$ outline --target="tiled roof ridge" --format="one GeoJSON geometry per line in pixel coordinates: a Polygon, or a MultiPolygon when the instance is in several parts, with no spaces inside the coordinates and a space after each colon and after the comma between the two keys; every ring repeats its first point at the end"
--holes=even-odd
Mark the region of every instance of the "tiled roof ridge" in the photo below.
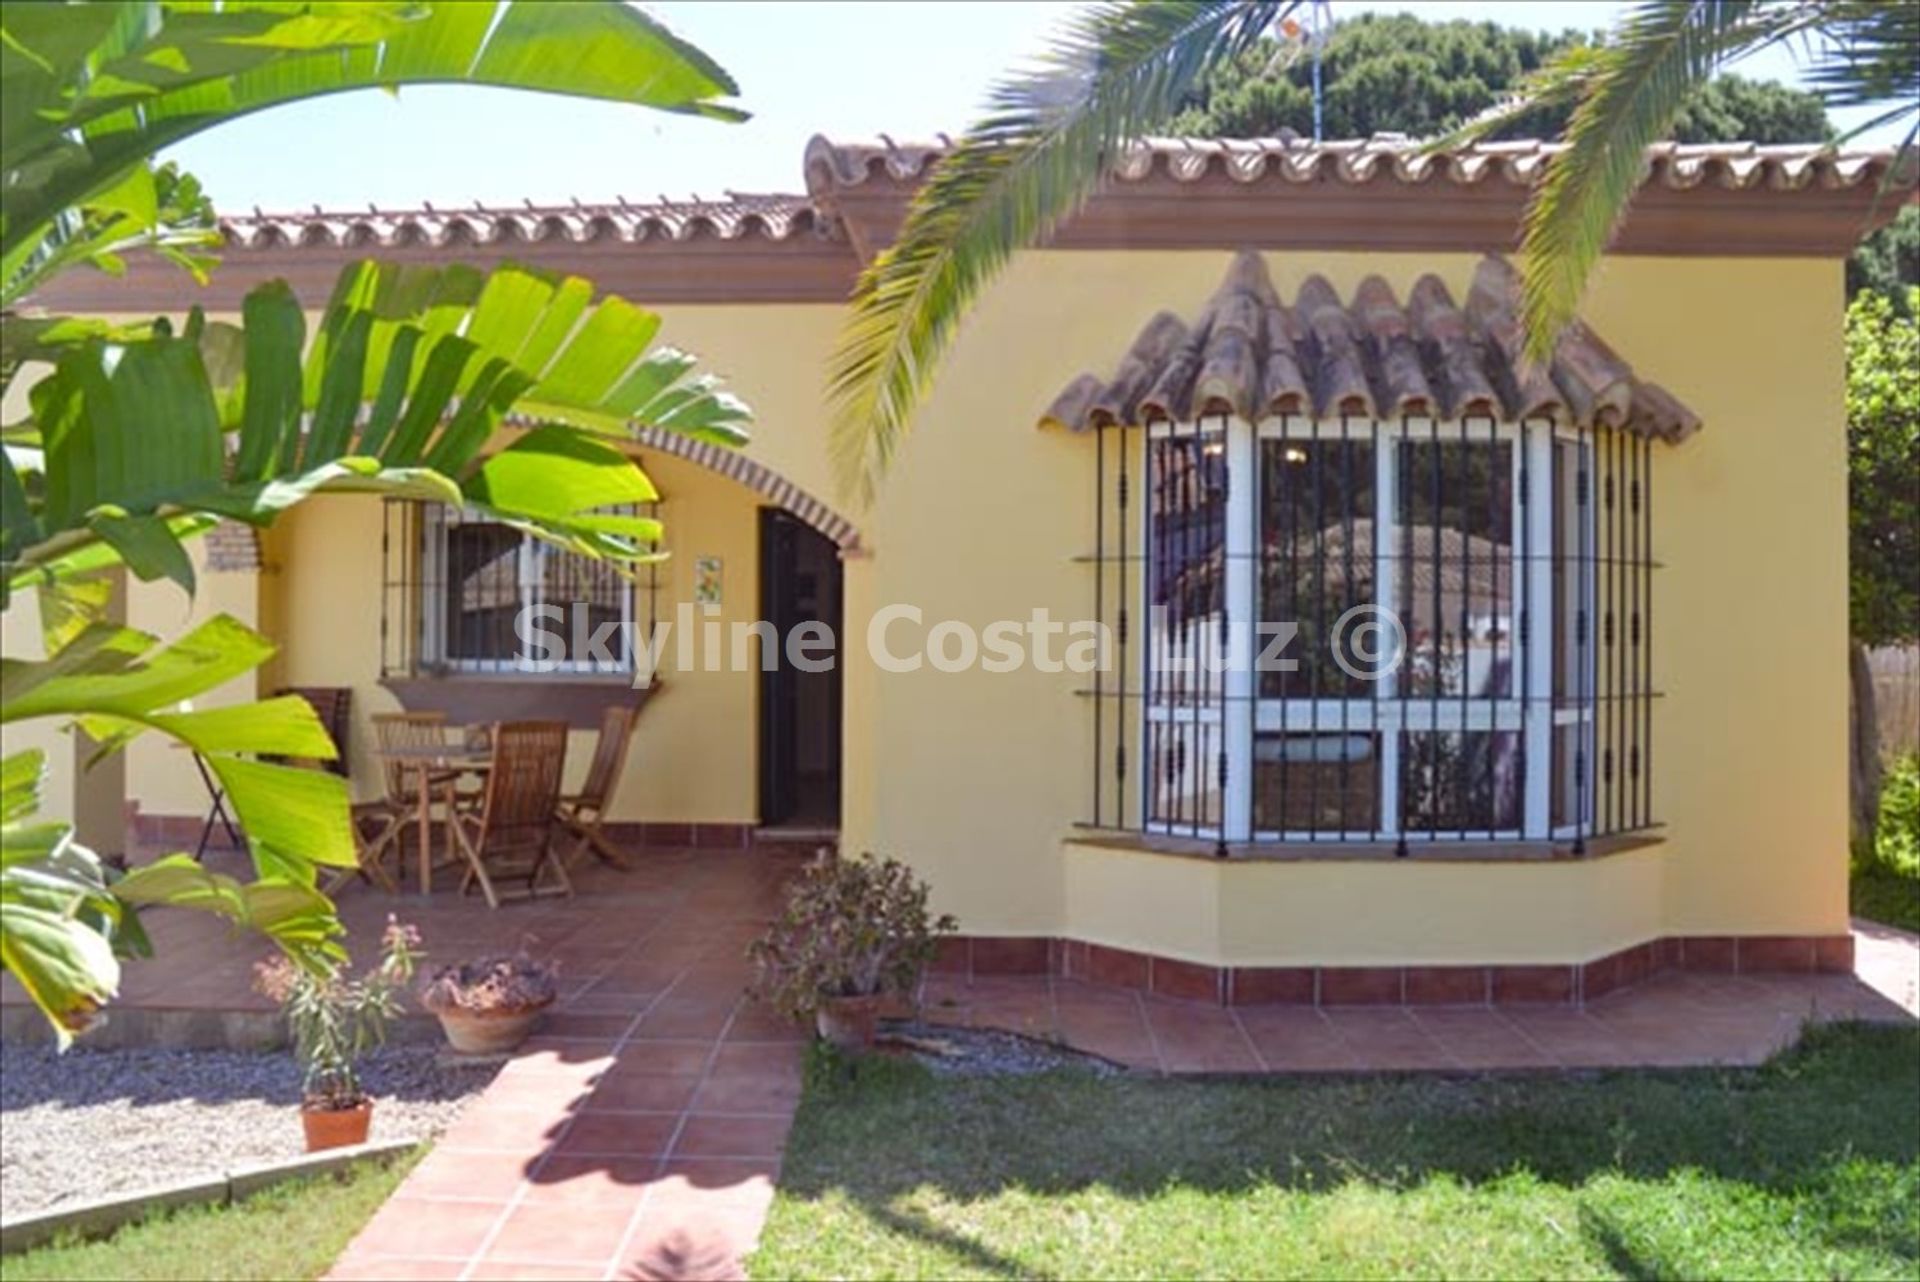
{"type": "Polygon", "coordinates": [[[556,241],[582,242],[759,238],[776,242],[794,239],[804,232],[829,236],[830,223],[804,194],[730,192],[722,199],[590,202],[576,200],[563,204],[436,206],[428,202],[414,208],[349,210],[267,211],[221,212],[217,223],[228,246],[239,249],[331,245],[380,247],[556,241]]]}
{"type": "Polygon", "coordinates": [[[1512,422],[1542,418],[1566,426],[1618,428],[1669,441],[1685,439],[1700,427],[1699,417],[1657,384],[1646,382],[1584,322],[1576,321],[1563,334],[1546,369],[1525,362],[1518,313],[1518,273],[1505,259],[1490,254],[1478,265],[1464,305],[1457,305],[1443,280],[1430,272],[1415,282],[1404,305],[1384,277],[1369,274],[1345,302],[1324,275],[1307,276],[1289,304],[1279,299],[1260,253],[1241,250],[1213,298],[1190,324],[1164,310],[1149,320],[1108,379],[1085,373],[1064,387],[1040,422],[1077,429],[1229,415],[1255,422],[1275,415],[1456,418],[1492,417],[1512,422]]]}
{"type": "MultiPolygon", "coordinates": [[[[1379,134],[1370,138],[1320,142],[1284,137],[1250,139],[1154,137],[1128,144],[1111,170],[1120,182],[1141,182],[1159,173],[1179,182],[1196,182],[1215,171],[1244,184],[1270,176],[1298,184],[1329,179],[1356,184],[1387,177],[1407,185],[1440,179],[1467,186],[1495,178],[1526,187],[1539,181],[1551,156],[1566,148],[1564,143],[1537,139],[1481,143],[1445,151],[1425,152],[1425,143],[1399,134],[1379,134]]],[[[1910,182],[1915,155],[1890,148],[1841,149],[1818,143],[1768,145],[1753,143],[1684,144],[1667,142],[1647,148],[1648,179],[1678,190],[1712,182],[1727,188],[1800,189],[1812,183],[1843,189],[1877,177],[1898,162],[1905,164],[1910,182]]],[[[954,142],[944,133],[929,141],[899,141],[883,134],[876,139],[844,142],[817,135],[807,145],[804,166],[808,190],[817,198],[830,188],[855,187],[880,177],[896,183],[915,182],[954,142]]]]}

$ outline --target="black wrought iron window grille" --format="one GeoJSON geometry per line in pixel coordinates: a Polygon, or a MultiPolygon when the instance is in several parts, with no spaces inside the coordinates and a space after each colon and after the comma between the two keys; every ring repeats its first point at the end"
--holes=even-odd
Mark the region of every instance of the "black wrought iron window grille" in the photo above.
{"type": "Polygon", "coordinates": [[[1440,842],[1556,842],[1582,852],[1592,837],[1654,829],[1651,443],[1625,431],[1562,428],[1545,421],[1287,417],[1251,424],[1228,418],[1097,429],[1093,608],[1114,639],[1113,662],[1091,685],[1094,755],[1089,826],[1210,840],[1222,855],[1234,845],[1293,842],[1390,843],[1399,854],[1440,842]]]}
{"type": "MultiPolygon", "coordinates": [[[[658,570],[648,564],[630,581],[609,562],[572,553],[503,524],[464,510],[406,500],[387,500],[383,505],[382,553],[383,567],[380,626],[383,677],[411,677],[489,674],[630,674],[657,620],[658,570]],[[549,640],[532,640],[537,630],[549,640]]],[[[620,514],[652,516],[654,504],[616,508],[620,514]]]]}

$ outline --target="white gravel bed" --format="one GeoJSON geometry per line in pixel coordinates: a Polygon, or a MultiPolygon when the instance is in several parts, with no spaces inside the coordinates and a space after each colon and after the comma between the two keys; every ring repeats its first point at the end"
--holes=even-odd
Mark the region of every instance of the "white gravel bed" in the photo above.
{"type": "MultiPolygon", "coordinates": [[[[224,1172],[230,1168],[300,1156],[305,1142],[298,1113],[299,1072],[287,1053],[144,1049],[57,1052],[46,1046],[0,1046],[0,1215],[11,1218],[78,1201],[224,1172]]],[[[462,1067],[436,1062],[436,1046],[389,1046],[363,1062],[362,1081],[377,1097],[371,1139],[433,1138],[451,1124],[471,1096],[487,1084],[498,1066],[462,1067]]]]}

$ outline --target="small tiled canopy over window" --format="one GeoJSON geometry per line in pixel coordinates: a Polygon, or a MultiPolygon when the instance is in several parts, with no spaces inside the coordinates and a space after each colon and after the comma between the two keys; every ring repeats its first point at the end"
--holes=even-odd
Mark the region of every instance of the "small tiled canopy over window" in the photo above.
{"type": "Polygon", "coordinates": [[[1448,843],[1554,842],[1583,853],[1594,836],[1643,833],[1657,826],[1652,805],[1652,449],[1694,433],[1700,422],[1667,391],[1642,380],[1584,324],[1570,328],[1544,370],[1521,362],[1514,269],[1496,257],[1480,264],[1463,309],[1435,275],[1419,279],[1404,306],[1384,279],[1369,276],[1346,302],[1318,275],[1283,304],[1258,253],[1240,253],[1207,310],[1191,325],[1165,312],[1150,320],[1110,380],[1084,375],[1064,389],[1042,422],[1094,435],[1093,603],[1113,642],[1113,663],[1093,677],[1090,825],[1211,841],[1218,853],[1262,843],[1379,843],[1410,855],[1448,843]]]}

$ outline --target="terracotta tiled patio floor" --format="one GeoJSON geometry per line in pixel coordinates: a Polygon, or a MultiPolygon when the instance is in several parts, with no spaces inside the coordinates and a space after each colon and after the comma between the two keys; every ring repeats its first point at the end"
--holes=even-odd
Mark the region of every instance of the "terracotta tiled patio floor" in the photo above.
{"type": "MultiPolygon", "coordinates": [[[[345,1251],[333,1278],[629,1278],[737,1276],[765,1216],[800,1087],[801,1037],[743,997],[743,947],[776,909],[779,885],[798,860],[763,852],[647,853],[627,872],[587,869],[574,899],[514,905],[497,912],[453,894],[386,896],[355,887],[339,897],[355,954],[368,954],[389,911],[420,927],[429,952],[446,959],[523,943],[563,964],[563,1003],[345,1251]]],[[[1052,1038],[1142,1069],[1175,1072],[1476,1071],[1755,1063],[1792,1040],[1807,1019],[1909,1019],[1920,1012],[1920,942],[1907,934],[1861,925],[1856,976],[1669,975],[1576,1007],[1212,1007],[1037,975],[968,980],[936,974],[924,983],[923,1010],[930,1021],[991,1026],[1052,1038]]],[[[258,1010],[265,1004],[247,989],[247,963],[263,952],[258,940],[235,938],[203,917],[157,914],[152,926],[160,957],[129,966],[122,1007],[209,1011],[258,1010]]]]}
{"type": "MultiPolygon", "coordinates": [[[[801,1037],[743,997],[745,944],[773,912],[778,882],[794,861],[776,856],[705,853],[646,857],[631,873],[591,872],[573,903],[510,906],[495,914],[462,912],[459,929],[493,935],[512,926],[540,937],[539,948],[558,954],[573,980],[561,1008],[488,1087],[341,1256],[333,1278],[644,1278],[737,1276],[764,1218],[800,1086],[801,1037]]],[[[435,949],[441,904],[405,912],[435,949]]],[[[410,901],[352,894],[345,910],[356,916],[371,899],[376,910],[410,901]]]]}
{"type": "MultiPolygon", "coordinates": [[[[1047,977],[963,978],[933,975],[923,987],[924,1015],[935,1022],[1004,1028],[1063,1042],[1136,1068],[1176,1073],[1202,1073],[1538,1070],[1757,1064],[1795,1039],[1807,1021],[1846,1019],[1906,1020],[1916,1010],[1910,986],[1904,1006],[1858,976],[1778,976],[1669,974],[1576,1008],[1565,1006],[1218,1006],[1197,1004],[1047,977]]],[[[1889,947],[1885,988],[1899,992],[1900,964],[1910,971],[1920,964],[1910,938],[1903,956],[1889,947]]]]}

